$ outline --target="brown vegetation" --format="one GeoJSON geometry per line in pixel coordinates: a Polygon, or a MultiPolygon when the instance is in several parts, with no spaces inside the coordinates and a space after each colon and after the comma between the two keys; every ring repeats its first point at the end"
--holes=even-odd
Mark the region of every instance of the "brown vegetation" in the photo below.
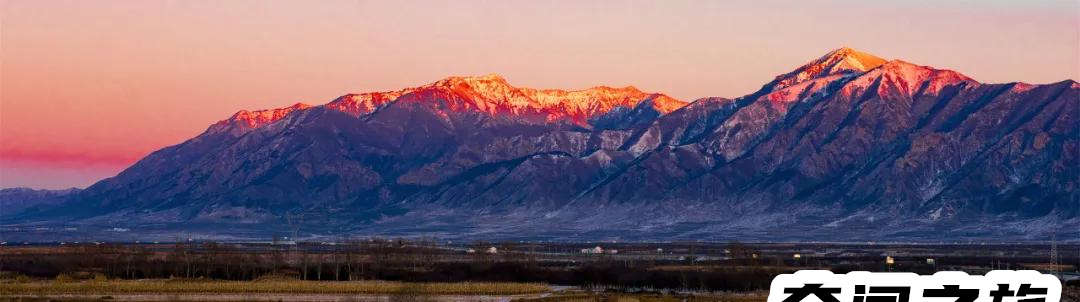
{"type": "Polygon", "coordinates": [[[249,293],[330,294],[397,294],[406,292],[427,295],[515,295],[540,293],[549,291],[549,287],[543,284],[533,283],[466,282],[452,283],[413,283],[386,281],[356,281],[342,282],[293,280],[289,281],[255,281],[187,280],[115,280],[102,282],[84,281],[75,282],[39,281],[24,283],[0,283],[0,295],[45,295],[68,294],[134,294],[139,293],[162,294],[199,293],[214,294],[249,293]]]}
{"type": "MultiPolygon", "coordinates": [[[[616,254],[584,254],[579,251],[598,245],[565,243],[538,244],[518,243],[477,243],[466,246],[441,245],[431,240],[370,240],[342,240],[336,243],[306,242],[294,244],[187,242],[164,244],[70,244],[58,246],[0,247],[0,283],[73,283],[65,286],[103,286],[90,283],[124,284],[125,280],[159,279],[275,282],[384,280],[411,283],[514,283],[567,285],[597,290],[613,289],[622,292],[747,292],[766,289],[775,275],[802,269],[827,269],[839,273],[856,270],[877,271],[893,270],[929,274],[939,270],[961,270],[978,273],[991,269],[1015,269],[1029,263],[1037,263],[1046,257],[1030,256],[1044,247],[1020,246],[999,246],[991,250],[983,246],[892,246],[882,245],[848,246],[774,244],[641,243],[604,244],[620,251],[616,254]],[[883,252],[894,256],[895,265],[883,265],[883,252]],[[937,261],[930,265],[926,258],[933,258],[937,261]],[[486,252],[496,246],[497,253],[486,252]]],[[[1068,258],[1061,262],[1072,263],[1077,259],[1068,258]]]]}

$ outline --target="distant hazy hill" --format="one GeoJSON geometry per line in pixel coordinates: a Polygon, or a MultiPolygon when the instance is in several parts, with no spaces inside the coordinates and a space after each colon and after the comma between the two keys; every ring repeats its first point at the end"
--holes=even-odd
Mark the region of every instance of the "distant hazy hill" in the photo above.
{"type": "Polygon", "coordinates": [[[64,201],[64,197],[71,194],[79,191],[79,189],[46,190],[26,188],[14,188],[0,189],[0,216],[5,216],[25,211],[29,208],[58,204],[64,201]]]}

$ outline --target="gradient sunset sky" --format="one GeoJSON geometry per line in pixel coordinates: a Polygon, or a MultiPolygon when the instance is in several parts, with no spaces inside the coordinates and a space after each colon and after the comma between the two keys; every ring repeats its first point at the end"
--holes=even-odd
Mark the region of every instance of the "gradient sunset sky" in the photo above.
{"type": "Polygon", "coordinates": [[[1080,10],[1076,0],[976,1],[319,1],[80,1],[0,0],[0,187],[64,188],[85,186],[116,173],[153,150],[182,142],[238,110],[279,107],[298,102],[318,105],[345,93],[390,90],[421,85],[452,75],[500,74],[516,86],[573,89],[602,85],[621,86],[632,85],[646,91],[663,92],[686,101],[709,96],[737,97],[751,92],[773,78],[838,47],[847,46],[888,58],[959,71],[979,81],[1046,83],[1079,78],[1080,10]]]}

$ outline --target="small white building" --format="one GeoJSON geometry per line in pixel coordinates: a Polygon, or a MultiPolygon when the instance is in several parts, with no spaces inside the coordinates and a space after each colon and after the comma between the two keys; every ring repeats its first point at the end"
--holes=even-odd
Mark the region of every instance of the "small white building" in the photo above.
{"type": "Polygon", "coordinates": [[[618,252],[618,250],[616,249],[609,249],[605,251],[605,253],[610,254],[617,254],[618,252]]]}
{"type": "Polygon", "coordinates": [[[582,249],[581,248],[581,253],[586,254],[602,254],[605,252],[604,251],[600,246],[596,246],[596,247],[589,249],[590,248],[582,249]]]}
{"type": "Polygon", "coordinates": [[[497,254],[498,251],[497,248],[492,246],[487,249],[487,253],[490,254],[497,254]]]}

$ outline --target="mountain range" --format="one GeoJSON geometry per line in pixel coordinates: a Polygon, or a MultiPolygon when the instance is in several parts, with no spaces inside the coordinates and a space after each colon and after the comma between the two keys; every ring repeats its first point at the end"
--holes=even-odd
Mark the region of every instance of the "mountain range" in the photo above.
{"type": "Polygon", "coordinates": [[[153,152],[118,174],[80,190],[45,192],[11,189],[0,191],[0,222],[10,240],[99,236],[122,238],[171,238],[179,232],[210,238],[246,240],[295,233],[308,237],[334,237],[343,235],[424,236],[470,239],[591,240],[927,241],[932,242],[1080,239],[1080,152],[1080,83],[1070,80],[1045,85],[981,83],[957,72],[883,58],[842,47],[774,79],[756,91],[735,99],[712,97],[687,102],[630,87],[597,87],[573,91],[516,87],[498,75],[451,77],[426,85],[394,91],[343,95],[324,105],[297,104],[283,108],[238,112],[185,142],[153,152]]]}

